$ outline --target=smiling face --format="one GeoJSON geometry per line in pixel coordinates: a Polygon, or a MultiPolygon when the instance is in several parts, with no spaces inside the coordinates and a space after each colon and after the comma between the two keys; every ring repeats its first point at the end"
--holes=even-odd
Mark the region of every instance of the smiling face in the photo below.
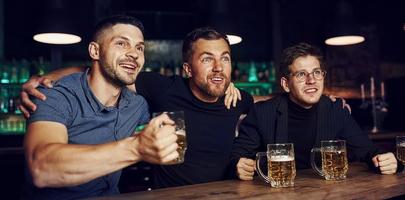
{"type": "Polygon", "coordinates": [[[207,102],[215,102],[219,97],[223,96],[230,83],[231,65],[231,59],[229,45],[223,38],[213,40],[199,39],[193,43],[191,60],[183,64],[183,67],[190,79],[190,87],[194,95],[201,100],[207,102]]]}
{"type": "Polygon", "coordinates": [[[99,50],[99,56],[92,58],[100,63],[102,72],[109,78],[120,85],[129,85],[134,83],[139,72],[143,66],[145,61],[144,56],[144,50],[145,48],[143,35],[139,28],[135,26],[127,24],[118,24],[106,29],[101,33],[96,42],[90,45],[96,45],[99,50]]]}
{"type": "Polygon", "coordinates": [[[292,74],[288,77],[282,77],[281,84],[284,90],[289,93],[289,98],[294,102],[304,108],[311,108],[314,104],[318,103],[321,96],[323,92],[324,86],[324,79],[315,79],[313,74],[310,74],[315,70],[321,68],[319,60],[316,57],[309,55],[296,58],[293,63],[289,66],[289,70],[292,74]],[[302,81],[300,81],[293,75],[304,70],[307,73],[311,73],[302,81]]]}

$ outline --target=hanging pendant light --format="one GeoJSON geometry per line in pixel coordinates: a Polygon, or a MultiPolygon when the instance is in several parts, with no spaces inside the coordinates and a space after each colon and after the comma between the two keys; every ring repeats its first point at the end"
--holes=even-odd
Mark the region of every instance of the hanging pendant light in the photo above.
{"type": "Polygon", "coordinates": [[[68,18],[71,14],[67,8],[67,0],[48,0],[43,2],[45,7],[43,15],[37,27],[37,30],[33,37],[34,40],[42,43],[53,44],[72,44],[80,42],[81,38],[75,29],[74,22],[68,18]]]}
{"type": "Polygon", "coordinates": [[[348,45],[357,44],[366,40],[362,34],[361,36],[358,26],[355,22],[354,19],[352,6],[345,0],[340,0],[337,4],[336,12],[334,22],[328,27],[327,38],[325,41],[325,44],[338,46],[343,45],[348,45]]]}

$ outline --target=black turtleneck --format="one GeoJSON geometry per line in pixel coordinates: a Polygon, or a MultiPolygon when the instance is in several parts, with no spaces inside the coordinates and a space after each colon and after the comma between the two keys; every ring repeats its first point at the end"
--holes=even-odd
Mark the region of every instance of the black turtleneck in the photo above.
{"type": "Polygon", "coordinates": [[[310,168],[310,152],[313,147],[315,142],[316,132],[317,110],[315,105],[308,109],[306,109],[295,103],[289,99],[288,102],[288,142],[294,143],[295,156],[297,168],[298,169],[310,168]]]}

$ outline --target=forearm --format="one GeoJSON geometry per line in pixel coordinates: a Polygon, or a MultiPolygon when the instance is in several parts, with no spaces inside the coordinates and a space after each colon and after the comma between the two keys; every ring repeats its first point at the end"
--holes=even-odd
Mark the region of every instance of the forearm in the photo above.
{"type": "Polygon", "coordinates": [[[53,81],[56,81],[67,75],[74,74],[72,73],[82,72],[86,70],[88,68],[85,66],[74,66],[72,67],[68,67],[56,70],[44,75],[43,77],[47,78],[53,81]]]}
{"type": "Polygon", "coordinates": [[[137,141],[133,136],[120,141],[96,145],[53,144],[49,144],[38,148],[34,153],[32,158],[28,158],[35,185],[39,187],[59,187],[79,185],[90,181],[96,178],[113,172],[123,168],[139,161],[140,159],[135,149],[137,141]]]}

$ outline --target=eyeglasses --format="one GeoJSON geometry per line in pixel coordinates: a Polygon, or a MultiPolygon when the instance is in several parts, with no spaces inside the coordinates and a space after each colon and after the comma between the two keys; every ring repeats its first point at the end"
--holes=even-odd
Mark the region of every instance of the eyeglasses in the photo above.
{"type": "Polygon", "coordinates": [[[296,80],[301,82],[305,81],[307,77],[311,74],[313,75],[314,79],[319,80],[323,80],[326,75],[327,72],[325,70],[321,69],[316,69],[309,73],[307,72],[303,70],[304,71],[293,72],[295,73],[290,73],[289,76],[293,76],[297,79],[296,80]]]}

